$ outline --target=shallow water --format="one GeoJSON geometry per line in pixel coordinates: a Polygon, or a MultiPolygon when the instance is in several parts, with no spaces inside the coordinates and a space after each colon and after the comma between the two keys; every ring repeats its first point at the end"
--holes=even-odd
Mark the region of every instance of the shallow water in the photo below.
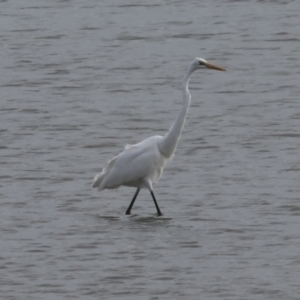
{"type": "Polygon", "coordinates": [[[300,40],[299,1],[153,1],[143,4],[137,1],[44,1],[19,1],[0,1],[1,48],[0,157],[0,234],[0,294],[3,299],[268,299],[299,299],[300,247],[300,206],[299,202],[300,142],[299,62],[300,40]],[[137,142],[151,135],[164,134],[175,118],[181,103],[181,81],[189,64],[197,55],[228,69],[226,73],[208,71],[195,73],[190,84],[192,104],[178,149],[154,190],[164,217],[156,217],[154,204],[148,191],[141,191],[129,217],[124,214],[134,193],[134,189],[126,188],[98,193],[90,187],[93,177],[111,157],[121,151],[125,144],[137,142]]]}

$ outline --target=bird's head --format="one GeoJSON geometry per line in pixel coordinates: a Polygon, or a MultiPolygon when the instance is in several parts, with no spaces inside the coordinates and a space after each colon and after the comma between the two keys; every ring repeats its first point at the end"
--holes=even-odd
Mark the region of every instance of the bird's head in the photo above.
{"type": "Polygon", "coordinates": [[[201,58],[195,58],[194,62],[192,64],[194,70],[201,69],[205,68],[212,69],[220,71],[226,71],[225,69],[218,66],[212,64],[206,61],[205,59],[201,58]]]}

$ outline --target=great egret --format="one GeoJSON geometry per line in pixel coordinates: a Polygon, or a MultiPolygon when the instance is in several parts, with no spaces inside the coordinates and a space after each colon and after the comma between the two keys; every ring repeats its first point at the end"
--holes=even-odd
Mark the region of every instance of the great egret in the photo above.
{"type": "Polygon", "coordinates": [[[172,157],[176,149],[183,128],[190,104],[191,98],[189,90],[189,81],[193,72],[198,69],[207,68],[221,71],[225,71],[225,69],[209,63],[204,59],[196,57],[190,66],[184,79],[182,88],[183,96],[182,107],[175,121],[165,136],[153,136],[146,139],[137,144],[131,145],[127,144],[123,152],[111,159],[103,169],[101,173],[96,175],[93,182],[92,187],[96,188],[100,191],[104,189],[114,189],[123,185],[137,188],[133,198],[125,214],[129,214],[141,188],[147,188],[150,192],[157,210],[158,217],[162,215],[153,191],[152,185],[158,181],[166,164],[172,157]]]}

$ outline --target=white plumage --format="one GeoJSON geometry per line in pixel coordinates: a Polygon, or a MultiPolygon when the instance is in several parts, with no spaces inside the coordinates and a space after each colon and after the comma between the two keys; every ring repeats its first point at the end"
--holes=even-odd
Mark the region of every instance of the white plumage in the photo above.
{"type": "Polygon", "coordinates": [[[122,152],[109,161],[106,167],[102,171],[101,173],[95,176],[92,187],[97,187],[99,191],[106,189],[115,189],[122,185],[126,186],[152,189],[152,183],[156,183],[160,177],[164,167],[169,159],[162,155],[159,148],[159,142],[163,138],[160,136],[154,136],[148,138],[137,144],[131,145],[127,144],[123,152],[122,152]]]}
{"type": "Polygon", "coordinates": [[[183,100],[181,109],[176,119],[170,129],[165,136],[153,136],[133,145],[126,145],[124,150],[119,154],[109,161],[100,174],[95,175],[92,187],[96,188],[100,191],[104,189],[114,189],[123,185],[137,188],[136,192],[125,214],[130,214],[131,209],[141,188],[146,188],[150,191],[156,207],[158,215],[162,215],[154,195],[152,184],[156,183],[159,179],[167,162],[171,159],[176,149],[183,128],[190,104],[191,98],[188,87],[190,78],[194,71],[201,68],[208,68],[221,71],[225,71],[224,69],[209,63],[205,60],[201,58],[196,58],[190,66],[184,79],[182,88],[183,94],[183,100]]]}

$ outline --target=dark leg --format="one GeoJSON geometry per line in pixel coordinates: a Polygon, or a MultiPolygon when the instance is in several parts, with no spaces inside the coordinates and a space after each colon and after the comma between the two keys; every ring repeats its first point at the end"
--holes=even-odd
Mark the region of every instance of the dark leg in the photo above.
{"type": "Polygon", "coordinates": [[[140,190],[140,188],[137,188],[136,192],[127,210],[126,211],[126,215],[129,215],[131,211],[131,209],[137,197],[140,190]]]}
{"type": "Polygon", "coordinates": [[[162,214],[160,210],[155,197],[153,191],[151,191],[151,194],[156,207],[158,216],[162,216],[162,214]]]}

